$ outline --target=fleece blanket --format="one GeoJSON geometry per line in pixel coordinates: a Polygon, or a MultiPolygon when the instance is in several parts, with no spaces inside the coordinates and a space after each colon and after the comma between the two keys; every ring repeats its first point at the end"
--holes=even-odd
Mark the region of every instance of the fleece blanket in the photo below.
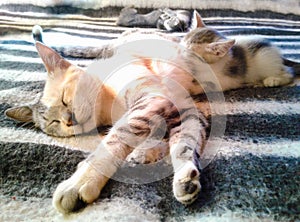
{"type": "MultiPolygon", "coordinates": [[[[3,113],[7,108],[18,105],[34,103],[41,95],[46,77],[45,69],[35,50],[30,31],[33,25],[38,24],[44,28],[44,41],[48,46],[105,44],[130,28],[116,27],[115,22],[121,8],[125,3],[104,8],[106,5],[93,9],[87,5],[68,5],[71,1],[34,1],[38,6],[27,4],[4,4],[8,1],[2,1],[0,8],[0,167],[0,221],[173,221],[300,221],[300,104],[300,87],[297,81],[289,86],[278,88],[247,88],[225,92],[225,108],[214,114],[216,118],[227,120],[224,135],[216,139],[219,145],[214,156],[206,165],[202,173],[201,180],[203,188],[196,202],[189,206],[183,206],[173,198],[171,186],[172,175],[155,182],[142,184],[126,183],[114,180],[110,180],[97,201],[79,212],[64,216],[57,213],[51,204],[51,197],[58,183],[67,178],[75,171],[76,165],[88,155],[97,146],[103,135],[87,135],[70,138],[56,138],[45,135],[31,124],[24,125],[6,118],[3,113]]],[[[197,8],[207,24],[218,29],[229,37],[233,38],[238,35],[258,35],[269,39],[282,50],[283,55],[287,58],[300,62],[300,8],[297,1],[253,1],[241,5],[241,1],[212,1],[197,8]],[[231,9],[223,2],[230,3],[231,9]]],[[[175,6],[189,9],[196,6],[189,1],[174,1],[175,6]]],[[[90,64],[90,60],[68,58],[75,64],[86,68],[90,64]]],[[[146,4],[139,7],[152,7],[146,4]]],[[[180,36],[184,33],[171,33],[180,36]]]]}

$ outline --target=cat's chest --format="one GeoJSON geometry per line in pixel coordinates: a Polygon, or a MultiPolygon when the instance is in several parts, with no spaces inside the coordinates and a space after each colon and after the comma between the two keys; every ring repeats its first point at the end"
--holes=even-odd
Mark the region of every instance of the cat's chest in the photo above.
{"type": "Polygon", "coordinates": [[[141,80],[145,80],[148,77],[152,76],[148,69],[142,66],[133,64],[128,64],[126,65],[118,68],[108,75],[103,79],[102,80],[104,84],[112,88],[119,97],[124,97],[127,92],[132,90],[136,90],[137,88],[140,84],[141,80]]]}

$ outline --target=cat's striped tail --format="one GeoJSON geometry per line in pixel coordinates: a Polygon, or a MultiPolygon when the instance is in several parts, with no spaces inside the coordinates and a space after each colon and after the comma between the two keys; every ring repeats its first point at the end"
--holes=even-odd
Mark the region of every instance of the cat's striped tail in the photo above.
{"type": "MultiPolygon", "coordinates": [[[[104,44],[106,45],[102,45],[99,47],[91,46],[93,47],[85,46],[70,46],[66,47],[62,46],[63,47],[50,47],[52,48],[64,57],[83,58],[89,59],[102,58],[107,58],[111,57],[114,53],[114,49],[113,45],[109,44],[104,44]]],[[[32,30],[32,35],[35,42],[40,42],[44,43],[43,40],[43,30],[39,25],[35,25],[32,30]]]]}

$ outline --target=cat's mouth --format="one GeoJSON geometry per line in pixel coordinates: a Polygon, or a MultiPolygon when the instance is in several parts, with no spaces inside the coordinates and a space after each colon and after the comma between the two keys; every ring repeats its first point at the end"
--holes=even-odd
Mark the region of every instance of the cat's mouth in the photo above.
{"type": "Polygon", "coordinates": [[[65,124],[69,127],[78,125],[79,123],[76,118],[74,113],[71,113],[70,116],[65,124]]]}
{"type": "Polygon", "coordinates": [[[90,118],[84,122],[82,122],[76,119],[74,114],[72,119],[69,123],[64,126],[68,126],[66,127],[62,127],[62,132],[58,133],[59,134],[55,136],[59,136],[68,137],[75,136],[81,134],[89,133],[91,131],[96,128],[95,122],[94,122],[92,118],[90,118]]]}
{"type": "Polygon", "coordinates": [[[77,120],[76,119],[72,119],[67,125],[68,126],[75,126],[79,124],[77,120]]]}

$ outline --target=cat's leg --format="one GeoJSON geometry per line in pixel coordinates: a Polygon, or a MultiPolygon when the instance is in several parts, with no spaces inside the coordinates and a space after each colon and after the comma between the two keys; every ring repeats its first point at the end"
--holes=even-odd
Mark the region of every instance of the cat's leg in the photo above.
{"type": "Polygon", "coordinates": [[[91,203],[97,199],[102,189],[108,180],[116,171],[126,158],[132,151],[133,147],[141,147],[141,144],[146,145],[148,137],[153,138],[152,135],[156,138],[161,135],[164,136],[165,132],[165,127],[158,115],[164,115],[162,107],[166,104],[164,98],[149,98],[147,99],[141,98],[134,107],[133,105],[130,110],[116,123],[100,146],[83,162],[79,166],[76,172],[67,180],[62,182],[57,188],[53,197],[53,203],[57,210],[63,213],[66,213],[74,211],[80,208],[87,203],[91,203]]]}
{"type": "Polygon", "coordinates": [[[278,75],[274,76],[270,76],[263,80],[263,85],[266,87],[276,87],[286,85],[292,82],[293,78],[292,74],[288,73],[285,68],[282,68],[282,73],[278,75]]]}
{"type": "Polygon", "coordinates": [[[158,161],[162,159],[169,154],[169,144],[163,139],[167,131],[166,119],[164,118],[171,114],[169,113],[178,112],[174,108],[172,103],[163,97],[151,97],[147,98],[143,98],[137,101],[136,100],[136,105],[131,108],[130,121],[133,129],[144,128],[142,131],[145,131],[145,127],[148,127],[150,131],[145,134],[147,137],[140,146],[135,148],[131,154],[130,153],[126,159],[128,163],[131,165],[152,163],[158,161]]]}
{"type": "Polygon", "coordinates": [[[200,163],[199,156],[200,150],[204,147],[206,139],[205,133],[205,129],[207,125],[206,119],[194,109],[190,108],[191,109],[185,109],[184,112],[181,112],[181,125],[178,126],[170,131],[170,151],[172,163],[174,169],[173,190],[174,195],[177,200],[183,204],[191,204],[197,197],[201,189],[200,180],[200,163]]]}
{"type": "Polygon", "coordinates": [[[132,150],[129,146],[119,141],[118,135],[118,129],[112,129],[103,142],[87,159],[78,164],[76,172],[68,179],[59,184],[53,196],[53,205],[60,213],[67,213],[75,211],[96,200],[100,194],[101,191],[111,176],[114,174],[121,163],[132,150]]]}

